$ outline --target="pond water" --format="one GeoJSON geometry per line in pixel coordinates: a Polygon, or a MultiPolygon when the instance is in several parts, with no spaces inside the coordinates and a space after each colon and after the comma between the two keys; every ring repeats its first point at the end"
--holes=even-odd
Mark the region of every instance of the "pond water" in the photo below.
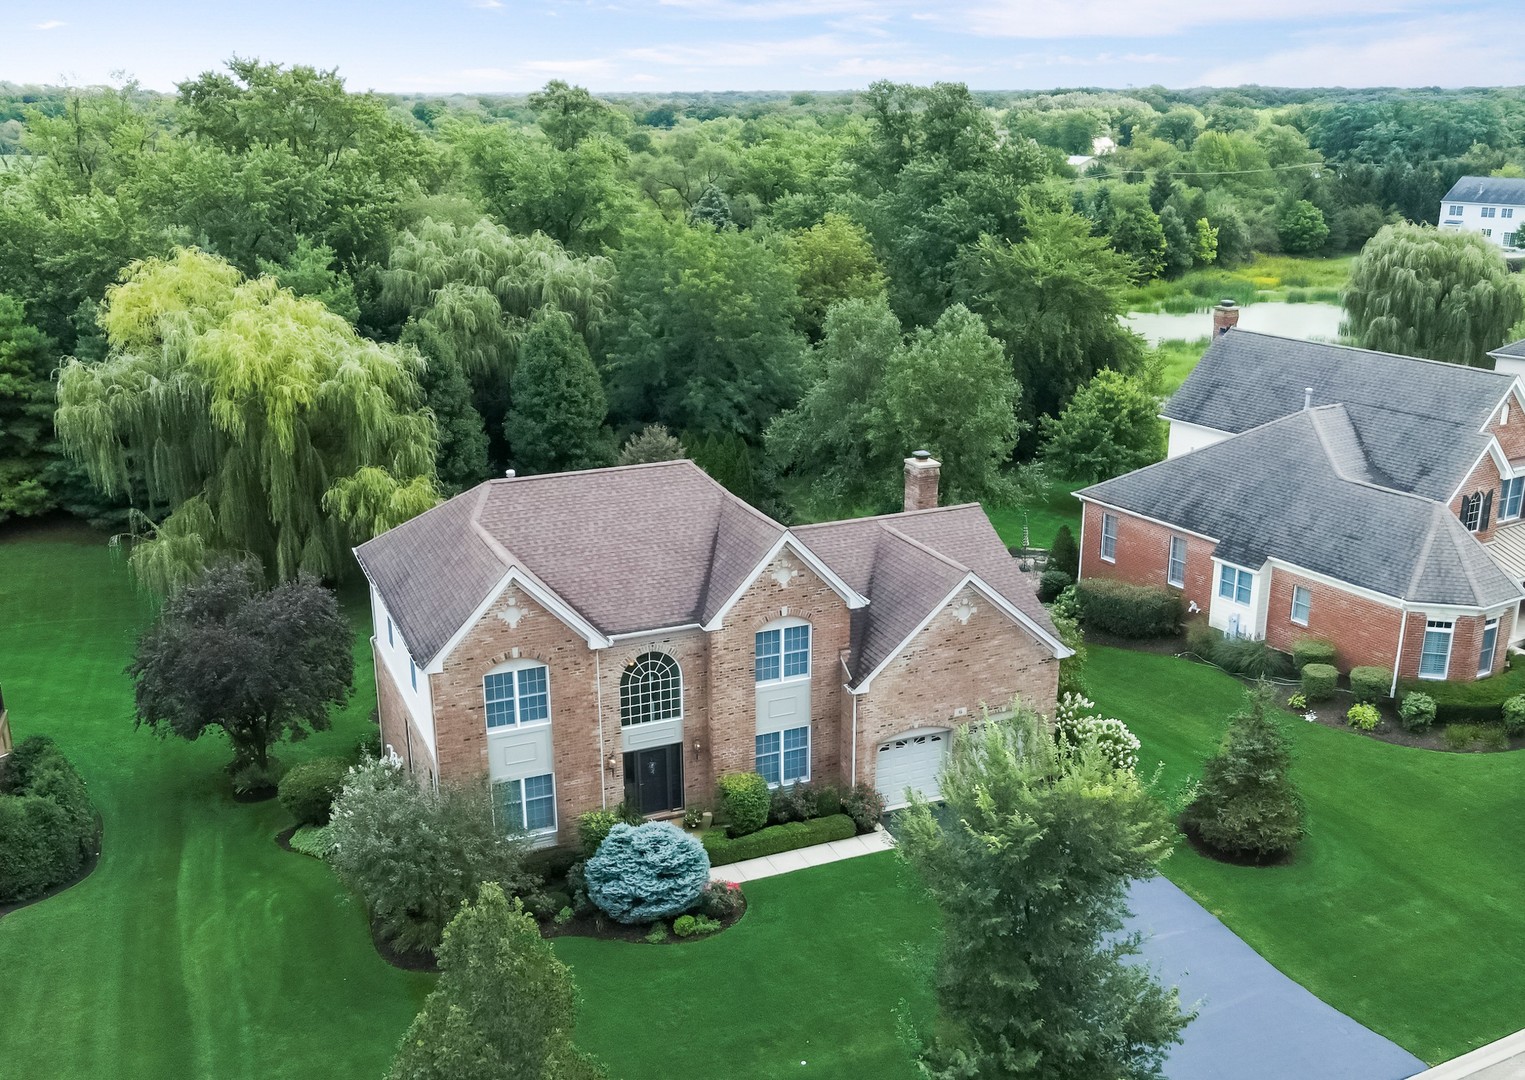
{"type": "MultiPolygon", "coordinates": [[[[1238,326],[1249,330],[1308,340],[1336,342],[1344,312],[1340,305],[1328,303],[1288,303],[1276,301],[1263,301],[1241,307],[1238,326]]],[[[1123,320],[1152,345],[1164,340],[1196,340],[1210,336],[1212,321],[1211,309],[1193,313],[1128,313],[1123,320]]]]}

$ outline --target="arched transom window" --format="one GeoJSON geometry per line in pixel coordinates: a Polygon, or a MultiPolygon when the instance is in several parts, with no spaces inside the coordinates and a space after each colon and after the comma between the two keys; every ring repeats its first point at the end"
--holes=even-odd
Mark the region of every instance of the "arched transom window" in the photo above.
{"type": "Polygon", "coordinates": [[[640,655],[622,674],[620,689],[621,727],[682,717],[682,679],[678,663],[668,654],[653,651],[640,655]]]}

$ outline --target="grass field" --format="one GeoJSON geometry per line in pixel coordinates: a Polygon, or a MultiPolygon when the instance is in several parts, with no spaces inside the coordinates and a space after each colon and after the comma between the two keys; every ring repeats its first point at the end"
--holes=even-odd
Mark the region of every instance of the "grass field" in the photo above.
{"type": "MultiPolygon", "coordinates": [[[[1289,865],[1272,868],[1236,868],[1203,858],[1183,844],[1165,866],[1165,872],[1276,966],[1332,1005],[1433,1064],[1525,1027],[1525,921],[1520,912],[1525,893],[1525,754],[1451,754],[1396,746],[1287,717],[1296,754],[1294,775],[1307,801],[1309,835],[1289,865]]],[[[1161,656],[1096,648],[1088,671],[1094,698],[1108,713],[1125,720],[1141,740],[1140,772],[1164,762],[1166,786],[1176,786],[1199,772],[1202,759],[1216,748],[1227,717],[1241,699],[1241,685],[1214,669],[1161,656]]]]}
{"type": "MultiPolygon", "coordinates": [[[[1046,498],[1026,509],[1025,514],[1032,547],[1048,549],[1061,525],[1069,525],[1078,542],[1081,522],[1081,503],[1072,496],[1074,491],[1087,485],[1083,483],[1057,480],[1050,483],[1046,498]]],[[[1022,508],[995,507],[986,506],[987,514],[1003,542],[1009,547],[1021,546],[1023,537],[1024,512],[1022,508]]]]}
{"type": "Polygon", "coordinates": [[[1302,257],[1259,254],[1242,267],[1214,268],[1192,271],[1176,279],[1148,282],[1129,291],[1124,300],[1125,310],[1182,313],[1203,310],[1226,296],[1242,304],[1271,300],[1296,303],[1315,301],[1338,303],[1340,291],[1348,281],[1354,256],[1322,257],[1302,257]]]}
{"type": "MultiPolygon", "coordinates": [[[[330,1077],[374,1078],[381,1075],[432,980],[387,967],[371,946],[363,912],[345,898],[332,873],[318,861],[281,851],[272,838],[290,822],[277,803],[234,804],[222,768],[230,756],[225,740],[163,741],[133,726],[131,686],[122,670],[150,609],[132,588],[126,568],[94,534],[42,532],[0,537],[0,677],[16,740],[37,732],[54,736],[85,777],[104,820],[104,853],[93,875],[73,889],[0,920],[0,1076],[73,1080],[182,1077],[224,1080],[330,1077]]],[[[279,753],[288,763],[310,755],[347,752],[363,731],[374,702],[370,662],[357,641],[356,693],[332,731],[279,753]]]]}
{"type": "Polygon", "coordinates": [[[882,853],[748,884],[749,911],[735,927],[712,939],[660,946],[576,938],[556,938],[557,953],[572,966],[584,999],[577,1035],[579,1044],[600,1057],[621,1080],[711,1080],[721,1077],[911,1078],[910,1056],[896,1039],[896,1010],[904,1000],[916,1025],[926,1028],[935,1010],[930,990],[935,908],[896,856],[882,853]]]}

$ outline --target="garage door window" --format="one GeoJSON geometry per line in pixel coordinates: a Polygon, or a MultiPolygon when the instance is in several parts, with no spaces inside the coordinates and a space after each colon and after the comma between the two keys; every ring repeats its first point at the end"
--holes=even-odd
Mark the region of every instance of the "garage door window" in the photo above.
{"type": "Polygon", "coordinates": [[[806,726],[756,735],[756,771],[766,779],[770,785],[790,784],[809,780],[809,727],[806,726]]]}

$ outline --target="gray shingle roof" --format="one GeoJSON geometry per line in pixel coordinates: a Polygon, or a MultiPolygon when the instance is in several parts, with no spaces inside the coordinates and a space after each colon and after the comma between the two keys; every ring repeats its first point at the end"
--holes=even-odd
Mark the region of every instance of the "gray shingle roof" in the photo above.
{"type": "Polygon", "coordinates": [[[1492,351],[1487,355],[1497,358],[1514,358],[1525,359],[1525,338],[1502,346],[1498,349],[1492,351]]]}
{"type": "MultiPolygon", "coordinates": [[[[748,578],[786,529],[725,490],[691,461],[682,461],[489,481],[356,548],[356,555],[414,657],[424,662],[435,657],[514,565],[526,571],[606,636],[709,621],[748,578]]],[[[867,673],[912,630],[969,570],[1053,635],[1047,614],[977,504],[813,526],[795,530],[795,539],[871,603],[854,614],[853,672],[867,673]]]]}
{"type": "Polygon", "coordinates": [[[1513,178],[1465,176],[1459,179],[1446,194],[1443,201],[1502,204],[1525,205],[1525,179],[1513,178]]]}
{"type": "Polygon", "coordinates": [[[1313,388],[1313,405],[1343,404],[1368,465],[1393,488],[1433,499],[1448,499],[1486,449],[1487,437],[1482,431],[1491,412],[1509,390],[1513,377],[1504,373],[1372,351],[1256,333],[1235,328],[1217,338],[1162,412],[1165,417],[1236,434],[1302,410],[1307,386],[1313,388]]]}
{"type": "Polygon", "coordinates": [[[1360,449],[1356,426],[1344,405],[1329,405],[1295,413],[1227,440],[1084,489],[1079,495],[1217,539],[1217,557],[1244,567],[1257,568],[1271,557],[1377,592],[1413,601],[1485,608],[1520,598],[1521,592],[1442,503],[1368,483],[1356,459],[1360,449]]]}

